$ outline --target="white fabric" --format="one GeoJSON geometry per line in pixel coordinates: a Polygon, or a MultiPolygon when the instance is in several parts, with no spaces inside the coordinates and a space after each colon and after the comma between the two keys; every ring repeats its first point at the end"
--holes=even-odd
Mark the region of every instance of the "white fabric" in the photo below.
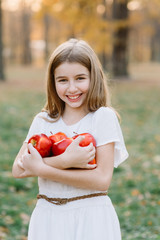
{"type": "MultiPolygon", "coordinates": [[[[31,218],[29,229],[29,233],[28,240],[92,240],[96,239],[107,240],[120,240],[121,237],[118,219],[110,199],[108,196],[104,197],[103,196],[89,199],[75,201],[62,206],[56,206],[42,199],[38,200],[37,204],[31,218]]],[[[102,107],[95,112],[89,113],[77,123],[69,126],[64,123],[62,118],[55,122],[50,118],[46,112],[39,113],[34,119],[26,139],[26,143],[32,135],[43,133],[49,136],[51,133],[64,132],[68,137],[72,137],[75,133],[82,133],[87,132],[92,134],[96,140],[96,145],[100,146],[111,142],[115,142],[114,166],[116,167],[128,157],[128,153],[125,146],[121,129],[118,120],[114,111],[106,107],[102,107]],[[44,120],[45,117],[53,122],[51,122],[44,120]]],[[[49,197],[71,197],[89,194],[97,192],[97,191],[76,188],[68,185],[55,182],[46,179],[38,178],[39,189],[39,193],[47,195],[49,197]]]]}
{"type": "Polygon", "coordinates": [[[45,200],[38,200],[36,207],[33,212],[30,223],[29,231],[28,240],[121,240],[121,235],[120,231],[119,222],[116,213],[109,197],[98,197],[90,199],[80,200],[73,202],[66,204],[68,205],[57,206],[50,203],[45,200]]]}

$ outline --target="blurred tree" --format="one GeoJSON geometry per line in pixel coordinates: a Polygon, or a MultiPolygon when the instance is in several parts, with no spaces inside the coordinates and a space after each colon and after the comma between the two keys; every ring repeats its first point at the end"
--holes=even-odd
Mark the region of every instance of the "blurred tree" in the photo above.
{"type": "MultiPolygon", "coordinates": [[[[104,22],[107,22],[109,19],[107,12],[107,2],[106,0],[102,0],[100,4],[97,5],[97,10],[98,12],[101,16],[104,22]]],[[[104,69],[107,70],[108,70],[107,66],[109,58],[108,57],[108,53],[107,55],[106,49],[107,41],[104,45],[102,50],[100,54],[99,55],[100,59],[104,69]]],[[[106,28],[102,28],[104,29],[102,30],[104,35],[106,34],[107,36],[107,30],[106,28]]]]}
{"type": "Polygon", "coordinates": [[[128,75],[128,53],[127,49],[128,45],[128,34],[129,30],[128,21],[128,10],[127,6],[128,0],[113,0],[113,9],[112,7],[113,13],[114,35],[113,36],[113,45],[112,60],[113,68],[112,66],[113,74],[114,76],[123,77],[129,76],[128,75]]]}
{"type": "Polygon", "coordinates": [[[151,0],[153,1],[145,0],[130,0],[128,4],[128,6],[130,14],[129,22],[130,26],[129,39],[129,60],[132,61],[141,61],[139,62],[148,61],[159,61],[160,57],[160,20],[159,16],[160,10],[160,1],[158,0],[151,0]]]}
{"type": "Polygon", "coordinates": [[[4,80],[5,79],[4,72],[3,55],[3,49],[2,34],[2,11],[1,4],[1,0],[0,1],[0,80],[4,80]]]}
{"type": "Polygon", "coordinates": [[[147,9],[145,9],[146,14],[147,16],[145,17],[151,21],[147,23],[151,26],[152,26],[152,30],[150,35],[151,41],[150,40],[151,46],[151,56],[150,60],[153,61],[160,61],[160,20],[159,16],[160,8],[160,1],[158,0],[151,0],[154,2],[149,2],[149,5],[147,9]]]}
{"type": "Polygon", "coordinates": [[[45,56],[45,61],[49,60],[48,59],[49,53],[49,35],[50,21],[50,17],[48,13],[46,12],[44,15],[44,19],[43,17],[44,23],[44,34],[45,48],[45,54],[44,58],[45,56]]]}
{"type": "Polygon", "coordinates": [[[79,0],[75,1],[71,0],[59,0],[53,7],[54,11],[54,15],[63,25],[63,31],[65,34],[65,38],[82,38],[87,41],[93,46],[95,50],[99,55],[101,59],[102,63],[105,69],[108,61],[109,55],[111,51],[111,25],[108,18],[108,12],[107,10],[109,6],[106,0],[97,0],[95,1],[91,0],[85,1],[87,0],[79,0]]]}
{"type": "Polygon", "coordinates": [[[17,22],[15,21],[16,17],[14,12],[12,12],[9,14],[10,16],[9,22],[7,28],[8,26],[8,33],[10,37],[9,37],[10,53],[10,62],[13,63],[16,61],[17,45],[17,38],[15,38],[15,34],[17,36],[19,36],[19,34],[17,34],[16,24],[14,24],[14,29],[13,26],[13,22],[17,22]]]}
{"type": "Polygon", "coordinates": [[[11,63],[19,62],[19,58],[23,58],[23,62],[25,63],[31,60],[31,50],[33,50],[33,61],[43,61],[43,57],[48,60],[48,54],[60,43],[72,37],[81,38],[89,42],[98,54],[105,69],[110,72],[112,71],[115,76],[127,76],[128,72],[128,61],[151,61],[149,60],[159,61],[160,53],[160,22],[159,18],[160,6],[160,0],[103,0],[79,0],[75,1],[71,0],[22,0],[18,0],[25,5],[21,4],[16,10],[4,4],[6,1],[4,0],[2,6],[5,12],[3,22],[3,39],[5,51],[5,64],[12,57],[11,63]],[[35,10],[36,2],[38,7],[35,10]],[[32,44],[30,46],[30,40],[32,44]],[[41,47],[39,44],[41,41],[41,47]]]}
{"type": "Polygon", "coordinates": [[[21,32],[22,46],[22,60],[21,58],[22,64],[28,65],[26,64],[31,64],[32,62],[31,50],[30,45],[30,35],[31,31],[30,26],[30,18],[31,14],[30,9],[26,7],[25,2],[25,0],[22,0],[21,3],[22,8],[21,23],[21,28],[22,28],[21,32]]]}
{"type": "Polygon", "coordinates": [[[156,61],[160,62],[160,23],[156,22],[153,24],[155,25],[154,28],[154,33],[151,38],[151,61],[156,61]]]}
{"type": "Polygon", "coordinates": [[[53,9],[55,5],[60,1],[58,0],[54,0],[54,2],[51,0],[41,0],[41,6],[40,10],[37,15],[37,18],[42,21],[43,25],[42,31],[43,31],[42,35],[45,42],[44,59],[46,62],[48,59],[48,57],[50,53],[50,43],[51,39],[50,38],[51,34],[50,30],[52,30],[53,36],[52,43],[53,41],[57,42],[58,36],[57,31],[60,32],[59,26],[59,22],[56,23],[56,27],[55,24],[55,18],[54,16],[55,14],[53,9]]]}

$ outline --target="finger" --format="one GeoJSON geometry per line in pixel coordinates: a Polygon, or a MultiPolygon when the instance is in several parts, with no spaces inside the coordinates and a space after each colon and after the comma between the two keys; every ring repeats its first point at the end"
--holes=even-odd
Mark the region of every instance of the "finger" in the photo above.
{"type": "Polygon", "coordinates": [[[92,164],[96,162],[92,160],[94,160],[95,159],[95,155],[91,155],[88,161],[88,165],[91,161],[92,163],[92,164]]]}
{"type": "Polygon", "coordinates": [[[36,157],[38,156],[42,157],[41,156],[37,150],[35,149],[31,143],[28,144],[28,149],[32,155],[36,157]]]}
{"type": "Polygon", "coordinates": [[[23,162],[19,159],[17,163],[20,168],[24,169],[23,162]]]}
{"type": "Polygon", "coordinates": [[[93,169],[97,167],[97,164],[89,164],[88,162],[87,167],[87,169],[93,169]]]}
{"type": "Polygon", "coordinates": [[[24,156],[25,155],[29,153],[28,151],[28,148],[26,148],[24,152],[24,156]]]}
{"type": "Polygon", "coordinates": [[[23,154],[21,160],[22,163],[25,159],[26,154],[23,154]]]}
{"type": "Polygon", "coordinates": [[[78,144],[83,140],[84,140],[85,136],[81,136],[81,135],[77,137],[74,141],[74,142],[78,144]]]}
{"type": "Polygon", "coordinates": [[[24,172],[20,174],[20,178],[24,178],[29,176],[29,173],[28,175],[26,171],[24,171],[24,172]]]}
{"type": "Polygon", "coordinates": [[[95,149],[95,147],[94,147],[92,142],[87,146],[83,148],[88,149],[86,150],[91,151],[95,149]]]}
{"type": "Polygon", "coordinates": [[[94,147],[90,152],[91,156],[95,156],[96,151],[94,147]]]}

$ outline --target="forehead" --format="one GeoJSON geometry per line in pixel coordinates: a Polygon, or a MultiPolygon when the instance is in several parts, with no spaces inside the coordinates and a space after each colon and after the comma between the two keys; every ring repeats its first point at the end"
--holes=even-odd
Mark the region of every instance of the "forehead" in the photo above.
{"type": "Polygon", "coordinates": [[[55,70],[54,72],[55,76],[61,75],[65,76],[70,75],[74,75],[85,74],[89,75],[89,73],[88,69],[84,66],[82,64],[73,62],[74,63],[67,62],[63,62],[65,63],[60,64],[55,70]]]}

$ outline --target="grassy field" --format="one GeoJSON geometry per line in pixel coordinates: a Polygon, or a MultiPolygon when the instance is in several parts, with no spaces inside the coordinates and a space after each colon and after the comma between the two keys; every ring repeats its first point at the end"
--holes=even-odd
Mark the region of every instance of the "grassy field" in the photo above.
{"type": "MultiPolygon", "coordinates": [[[[160,229],[159,225],[160,221],[160,187],[159,189],[160,176],[159,172],[160,166],[160,109],[159,105],[160,101],[160,84],[159,75],[154,72],[154,80],[147,66],[139,66],[139,72],[135,72],[136,66],[131,67],[132,80],[128,81],[115,81],[110,84],[113,102],[120,114],[122,119],[121,124],[130,156],[127,161],[115,170],[109,194],[117,211],[121,225],[123,240],[160,239],[160,229]]],[[[19,68],[14,66],[6,70],[8,79],[6,83],[0,83],[0,110],[1,114],[0,123],[0,212],[0,239],[5,240],[26,240],[28,223],[32,211],[36,201],[35,197],[38,191],[37,184],[37,179],[33,178],[23,179],[14,179],[11,174],[11,170],[14,159],[26,135],[34,115],[40,111],[45,101],[45,86],[44,79],[45,73],[43,68],[19,68]]],[[[157,70],[157,65],[153,68],[157,70]]]]}

